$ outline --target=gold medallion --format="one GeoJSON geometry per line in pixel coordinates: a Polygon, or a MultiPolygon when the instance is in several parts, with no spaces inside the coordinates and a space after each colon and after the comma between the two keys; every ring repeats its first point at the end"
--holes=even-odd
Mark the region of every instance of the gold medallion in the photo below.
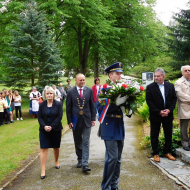
{"type": "Polygon", "coordinates": [[[82,111],[81,109],[79,112],[79,115],[83,115],[84,113],[83,109],[82,111]]]}

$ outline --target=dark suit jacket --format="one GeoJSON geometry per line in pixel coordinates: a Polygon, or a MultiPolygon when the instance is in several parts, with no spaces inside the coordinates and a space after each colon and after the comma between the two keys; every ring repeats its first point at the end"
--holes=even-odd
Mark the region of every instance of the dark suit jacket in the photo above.
{"type": "Polygon", "coordinates": [[[165,97],[165,106],[164,104],[164,100],[160,91],[158,84],[154,82],[148,85],[146,91],[146,101],[149,107],[150,115],[150,121],[155,122],[159,122],[163,120],[163,119],[166,121],[172,121],[173,119],[173,111],[175,108],[176,103],[177,99],[174,87],[174,85],[168,82],[164,81],[165,97]],[[167,117],[163,117],[159,115],[160,111],[165,109],[169,109],[170,111],[170,112],[167,117]]]}
{"type": "Polygon", "coordinates": [[[78,122],[82,122],[81,117],[85,118],[84,119],[84,121],[87,126],[87,127],[91,127],[92,125],[91,121],[95,121],[95,117],[96,115],[95,110],[93,97],[93,93],[92,89],[85,86],[83,88],[83,97],[82,101],[81,99],[78,92],[76,87],[73,87],[67,91],[66,106],[67,120],[68,124],[72,123],[72,115],[73,115],[78,118],[78,119],[77,123],[77,125],[81,125],[78,122]],[[80,109],[78,105],[78,101],[79,99],[80,105],[81,107],[84,99],[85,101],[85,102],[83,110],[84,111],[84,115],[80,116],[79,113],[80,109]],[[78,97],[78,100],[77,99],[78,97]]]}
{"type": "MultiPolygon", "coordinates": [[[[61,102],[54,100],[53,103],[51,110],[51,122],[52,120],[51,126],[55,131],[59,131],[63,129],[61,121],[62,120],[63,112],[62,106],[61,102]]],[[[44,128],[47,124],[47,114],[46,116],[47,110],[47,100],[46,100],[40,104],[39,109],[38,115],[38,119],[40,126],[39,130],[42,131],[44,130],[44,128]]]]}

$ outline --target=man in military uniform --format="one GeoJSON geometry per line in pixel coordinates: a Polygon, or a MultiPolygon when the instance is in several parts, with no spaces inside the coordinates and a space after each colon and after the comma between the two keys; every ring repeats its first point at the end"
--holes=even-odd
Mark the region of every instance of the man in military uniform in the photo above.
{"type": "MultiPolygon", "coordinates": [[[[120,171],[121,160],[121,156],[124,144],[125,131],[123,117],[123,113],[120,107],[120,105],[124,103],[126,101],[127,97],[121,97],[119,96],[116,101],[116,104],[109,104],[109,106],[106,113],[105,108],[107,105],[102,106],[99,100],[98,105],[98,110],[101,118],[102,114],[105,114],[104,120],[101,123],[100,133],[101,139],[103,139],[105,143],[106,150],[105,157],[105,163],[104,167],[103,180],[101,185],[102,189],[103,190],[118,190],[118,186],[120,171]]],[[[117,62],[105,69],[105,72],[107,72],[110,79],[112,83],[117,83],[117,81],[121,79],[121,75],[123,71],[122,68],[122,64],[121,62],[117,62]]]]}
{"type": "Polygon", "coordinates": [[[67,79],[67,82],[68,84],[64,86],[64,89],[67,94],[67,92],[68,90],[73,87],[71,84],[71,80],[69,79],[67,79]]]}

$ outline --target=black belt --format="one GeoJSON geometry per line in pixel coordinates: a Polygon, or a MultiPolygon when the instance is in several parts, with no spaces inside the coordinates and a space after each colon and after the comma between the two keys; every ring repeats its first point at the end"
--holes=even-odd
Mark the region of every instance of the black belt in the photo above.
{"type": "Polygon", "coordinates": [[[105,118],[106,117],[119,118],[123,118],[123,115],[110,114],[106,114],[105,118]]]}

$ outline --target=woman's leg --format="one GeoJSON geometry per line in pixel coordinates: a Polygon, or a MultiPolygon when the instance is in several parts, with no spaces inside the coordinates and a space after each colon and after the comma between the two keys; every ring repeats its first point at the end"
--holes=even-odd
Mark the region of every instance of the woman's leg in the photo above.
{"type": "Polygon", "coordinates": [[[48,148],[44,149],[41,149],[40,152],[41,169],[41,176],[45,176],[46,163],[47,159],[48,148]]]}
{"type": "Polygon", "coordinates": [[[59,164],[58,160],[59,156],[60,148],[53,148],[55,161],[55,166],[59,166],[59,164]]]}
{"type": "Polygon", "coordinates": [[[18,106],[15,106],[16,118],[18,118],[18,106]]]}
{"type": "Polygon", "coordinates": [[[19,106],[19,113],[21,119],[22,117],[22,115],[21,106],[19,106]]]}

